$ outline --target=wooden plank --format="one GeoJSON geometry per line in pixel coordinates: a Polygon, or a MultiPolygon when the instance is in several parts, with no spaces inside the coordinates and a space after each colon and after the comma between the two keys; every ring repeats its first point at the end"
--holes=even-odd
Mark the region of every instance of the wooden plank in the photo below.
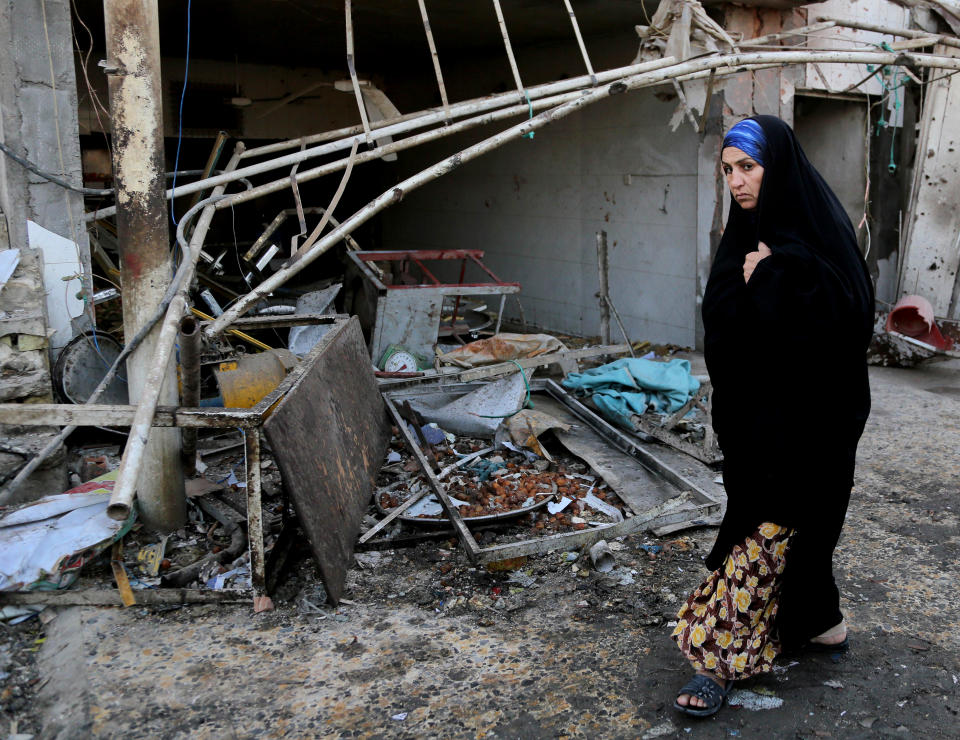
{"type": "MultiPolygon", "coordinates": [[[[137,406],[127,405],[74,404],[31,404],[9,403],[0,405],[0,424],[14,424],[32,426],[56,425],[95,426],[130,426],[136,413],[137,406]]],[[[253,428],[259,423],[259,414],[249,409],[169,407],[159,406],[152,422],[153,427],[228,428],[253,428]]]]}
{"type": "Polygon", "coordinates": [[[318,563],[330,598],[335,604],[341,599],[347,570],[351,565],[361,520],[370,500],[377,472],[382,464],[390,435],[390,426],[369,360],[358,320],[354,317],[334,328],[304,361],[309,365],[282,399],[264,425],[264,431],[270,443],[284,482],[318,563]]]}
{"type": "MultiPolygon", "coordinates": [[[[119,593],[116,589],[67,589],[69,590],[22,592],[0,592],[0,605],[95,606],[124,606],[119,593]]],[[[155,589],[135,591],[136,605],[176,605],[222,603],[247,603],[250,597],[248,591],[240,592],[182,589],[155,589]]]]}

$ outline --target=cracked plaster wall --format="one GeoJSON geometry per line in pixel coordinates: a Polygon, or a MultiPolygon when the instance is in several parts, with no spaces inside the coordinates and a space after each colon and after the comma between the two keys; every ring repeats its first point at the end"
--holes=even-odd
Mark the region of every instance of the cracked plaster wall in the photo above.
{"type": "MultiPolygon", "coordinates": [[[[70,5],[66,0],[3,0],[0,4],[0,137],[8,146],[37,165],[77,185],[81,184],[80,153],[77,123],[77,99],[74,75],[70,5]]],[[[90,267],[86,231],[82,223],[83,198],[28,172],[5,156],[0,158],[0,207],[4,216],[1,248],[20,248],[21,260],[18,269],[0,293],[0,401],[49,402],[53,400],[47,330],[46,287],[43,281],[43,253],[27,243],[27,220],[31,220],[79,244],[78,262],[90,267]]],[[[62,490],[67,483],[63,454],[55,454],[18,492],[15,502],[62,490]]],[[[48,428],[0,427],[0,438],[17,447],[37,450],[56,431],[48,428]]],[[[0,457],[0,474],[16,468],[23,460],[3,453],[0,457]]],[[[78,280],[68,288],[75,292],[91,286],[78,280]]]]}

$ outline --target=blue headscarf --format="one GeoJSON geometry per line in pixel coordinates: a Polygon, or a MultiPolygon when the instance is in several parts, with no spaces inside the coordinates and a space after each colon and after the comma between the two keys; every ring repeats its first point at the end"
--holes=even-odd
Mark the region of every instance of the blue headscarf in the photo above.
{"type": "Polygon", "coordinates": [[[765,134],[757,121],[749,118],[736,123],[727,133],[722,144],[722,149],[731,146],[739,149],[747,154],[763,167],[765,167],[764,156],[767,146],[765,134]]]}

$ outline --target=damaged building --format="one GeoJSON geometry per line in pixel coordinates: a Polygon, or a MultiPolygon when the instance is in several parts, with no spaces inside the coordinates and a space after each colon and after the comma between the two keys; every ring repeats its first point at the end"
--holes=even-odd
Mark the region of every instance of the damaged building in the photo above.
{"type": "Polygon", "coordinates": [[[84,495],[98,518],[0,567],[0,599],[15,609],[71,604],[163,606],[252,600],[257,613],[272,611],[290,561],[312,556],[324,585],[295,600],[303,614],[354,601],[349,571],[385,550],[426,544],[523,585],[528,558],[559,554],[632,585],[636,572],[612,566],[624,537],[717,525],[724,503],[703,351],[701,303],[730,202],[717,165],[724,131],[747,115],[772,114],[790,123],[809,158],[835,190],[853,224],[877,294],[874,364],[906,367],[960,357],[960,152],[960,4],[952,0],[636,0],[398,0],[194,3],[135,0],[16,0],[0,11],[0,511],[9,531],[75,511],[57,494],[84,495]],[[648,362],[629,399],[615,387],[603,401],[583,377],[617,366],[618,357],[648,362]]]}

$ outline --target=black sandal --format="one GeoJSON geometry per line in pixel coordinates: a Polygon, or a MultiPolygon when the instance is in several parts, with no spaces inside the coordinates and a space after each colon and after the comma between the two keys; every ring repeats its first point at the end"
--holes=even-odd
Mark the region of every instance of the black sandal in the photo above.
{"type": "Polygon", "coordinates": [[[674,708],[689,715],[697,717],[705,717],[716,713],[722,707],[733,682],[729,681],[723,686],[708,676],[696,674],[688,683],[679,690],[678,697],[685,694],[691,697],[696,697],[706,703],[704,707],[695,707],[691,705],[681,705],[675,700],[674,708]]]}
{"type": "Polygon", "coordinates": [[[849,637],[845,637],[843,641],[833,644],[829,644],[811,641],[806,642],[803,649],[809,652],[834,654],[843,653],[847,653],[850,649],[849,637]]]}

